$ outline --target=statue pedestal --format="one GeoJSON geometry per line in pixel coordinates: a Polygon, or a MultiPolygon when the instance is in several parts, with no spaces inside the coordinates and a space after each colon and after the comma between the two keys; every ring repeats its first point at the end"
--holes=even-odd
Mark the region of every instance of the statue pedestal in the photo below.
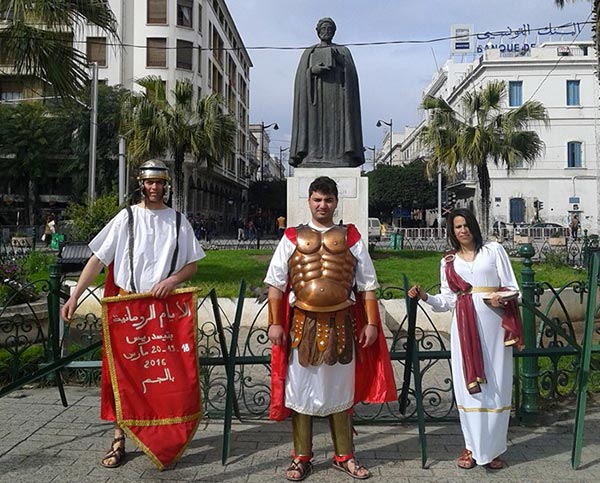
{"type": "Polygon", "coordinates": [[[368,178],[361,176],[361,167],[356,168],[294,168],[294,176],[287,179],[287,226],[295,226],[308,223],[311,219],[311,215],[308,205],[308,188],[312,181],[319,176],[327,176],[333,179],[337,183],[339,195],[339,203],[333,218],[336,224],[343,220],[344,225],[350,223],[355,224],[361,234],[364,241],[368,244],[368,178]]]}

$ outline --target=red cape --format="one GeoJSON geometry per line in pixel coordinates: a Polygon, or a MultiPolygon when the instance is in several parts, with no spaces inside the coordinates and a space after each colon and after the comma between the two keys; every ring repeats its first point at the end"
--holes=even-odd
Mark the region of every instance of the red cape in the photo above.
{"type": "MultiPolygon", "coordinates": [[[[360,402],[375,403],[383,403],[396,401],[398,397],[389,353],[382,328],[381,320],[378,320],[378,337],[375,343],[365,349],[356,346],[355,384],[354,405],[360,402]]],[[[270,420],[283,420],[290,416],[292,411],[285,407],[285,384],[288,362],[288,344],[284,346],[272,346],[271,363],[271,391],[270,420]]],[[[356,328],[359,335],[366,322],[366,316],[361,297],[357,296],[357,301],[352,308],[356,323],[356,328]]],[[[280,302],[285,305],[285,312],[286,316],[283,324],[284,334],[289,335],[291,308],[288,302],[290,290],[289,286],[280,302]]],[[[347,238],[349,247],[353,245],[360,239],[360,234],[354,225],[348,225],[348,231],[347,238]]],[[[290,228],[284,234],[293,242],[297,241],[295,228],[290,228]]]]}

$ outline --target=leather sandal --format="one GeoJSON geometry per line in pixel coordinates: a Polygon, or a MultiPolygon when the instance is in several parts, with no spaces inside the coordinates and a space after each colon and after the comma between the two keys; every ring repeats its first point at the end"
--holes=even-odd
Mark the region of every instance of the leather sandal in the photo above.
{"type": "Polygon", "coordinates": [[[311,474],[312,470],[312,463],[309,461],[305,461],[298,459],[293,459],[290,465],[286,470],[286,479],[290,481],[301,481],[311,474]],[[300,475],[296,477],[289,476],[289,472],[293,472],[291,471],[296,472],[300,475]]]}
{"type": "Polygon", "coordinates": [[[123,433],[122,435],[114,438],[109,449],[102,459],[101,463],[103,467],[108,468],[116,468],[122,465],[126,454],[125,449],[125,434],[123,433]],[[107,460],[112,460],[110,459],[114,459],[114,463],[107,463],[107,460]],[[121,441],[123,443],[121,446],[121,441]]]}
{"type": "Polygon", "coordinates": [[[488,468],[491,470],[499,470],[503,468],[504,467],[504,463],[502,459],[499,458],[501,457],[496,457],[488,464],[488,468]]]}
{"type": "Polygon", "coordinates": [[[457,461],[457,465],[459,468],[466,469],[471,469],[475,467],[476,463],[472,456],[472,452],[466,449],[465,449],[462,454],[457,461]]]}
{"type": "Polygon", "coordinates": [[[334,460],[333,467],[338,470],[342,471],[351,476],[352,478],[361,480],[368,479],[371,475],[368,469],[364,466],[359,464],[359,463],[354,457],[346,461],[340,462],[334,460]],[[354,464],[353,470],[350,469],[348,463],[352,461],[354,464]],[[366,470],[366,474],[357,473],[361,470],[366,470]]]}

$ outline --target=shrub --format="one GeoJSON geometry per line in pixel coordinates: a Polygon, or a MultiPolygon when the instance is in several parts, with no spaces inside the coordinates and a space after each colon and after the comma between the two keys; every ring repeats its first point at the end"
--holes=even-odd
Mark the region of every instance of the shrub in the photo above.
{"type": "Polygon", "coordinates": [[[27,280],[31,281],[38,280],[48,280],[49,278],[50,267],[56,262],[56,255],[53,253],[38,251],[31,251],[22,262],[22,267],[26,275],[27,280]]]}
{"type": "Polygon", "coordinates": [[[0,262],[0,306],[4,306],[8,304],[13,305],[34,301],[38,298],[35,288],[30,286],[26,287],[27,282],[25,269],[23,268],[22,263],[12,259],[7,259],[0,262]]]}
{"type": "Polygon", "coordinates": [[[73,224],[71,229],[70,240],[75,241],[88,242],[116,215],[119,210],[117,194],[111,194],[100,197],[94,202],[90,208],[87,203],[81,204],[70,204],[67,209],[67,216],[72,219],[73,224]]]}

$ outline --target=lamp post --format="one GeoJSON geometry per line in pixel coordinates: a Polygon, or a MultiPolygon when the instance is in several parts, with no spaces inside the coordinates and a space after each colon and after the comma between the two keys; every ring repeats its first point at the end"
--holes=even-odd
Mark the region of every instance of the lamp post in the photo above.
{"type": "Polygon", "coordinates": [[[260,150],[261,158],[260,157],[261,165],[261,172],[260,181],[262,182],[264,179],[264,143],[265,129],[271,128],[272,126],[275,131],[279,129],[277,123],[271,123],[267,125],[265,125],[264,121],[261,121],[261,152],[260,150]]]}
{"type": "Polygon", "coordinates": [[[383,124],[389,127],[390,131],[389,139],[390,143],[389,158],[389,164],[392,165],[393,143],[393,121],[390,117],[390,121],[388,122],[382,120],[378,120],[376,124],[377,127],[381,127],[382,125],[383,124]]]}
{"type": "Polygon", "coordinates": [[[279,157],[280,175],[280,179],[283,179],[284,177],[283,165],[282,158],[284,152],[289,150],[289,146],[288,148],[282,148],[280,145],[279,150],[279,157]]]}

